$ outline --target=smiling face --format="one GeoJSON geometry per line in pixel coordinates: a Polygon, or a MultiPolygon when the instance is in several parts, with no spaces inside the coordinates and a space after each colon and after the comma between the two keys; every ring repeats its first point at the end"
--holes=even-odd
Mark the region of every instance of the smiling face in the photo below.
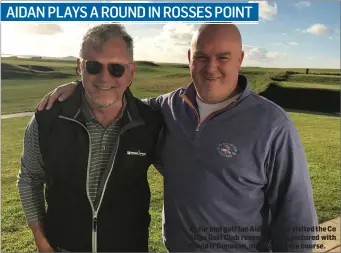
{"type": "Polygon", "coordinates": [[[188,54],[191,76],[198,95],[201,100],[206,103],[218,103],[224,101],[236,92],[239,71],[243,60],[244,54],[241,48],[241,40],[239,32],[234,25],[224,25],[205,25],[200,28],[197,36],[192,42],[192,47],[188,54]]]}
{"type": "Polygon", "coordinates": [[[106,43],[100,48],[96,47],[90,42],[85,45],[83,59],[79,59],[77,63],[81,73],[83,85],[86,92],[89,103],[93,106],[102,108],[106,108],[123,99],[123,95],[128,86],[132,82],[135,70],[135,65],[131,61],[127,45],[124,40],[117,38],[113,38],[106,43]],[[122,76],[118,77],[113,76],[110,72],[115,73],[119,72],[121,66],[124,66],[124,72],[122,76]],[[111,65],[111,70],[109,73],[108,66],[112,63],[119,63],[119,66],[111,65]],[[102,64],[101,69],[97,66],[102,64]],[[90,71],[96,69],[101,71],[90,71]]]}

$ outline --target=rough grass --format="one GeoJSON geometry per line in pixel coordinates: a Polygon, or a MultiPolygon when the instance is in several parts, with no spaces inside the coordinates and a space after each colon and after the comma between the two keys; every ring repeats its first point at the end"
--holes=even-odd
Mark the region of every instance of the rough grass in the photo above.
{"type": "Polygon", "coordinates": [[[289,88],[301,88],[318,89],[323,89],[336,90],[340,90],[340,84],[331,84],[327,85],[318,83],[294,82],[282,82],[278,83],[280,86],[289,88]]]}
{"type": "Polygon", "coordinates": [[[289,113],[293,121],[299,132],[307,157],[311,180],[313,185],[314,200],[317,210],[318,218],[320,223],[327,220],[334,218],[340,215],[340,118],[338,117],[318,115],[299,113],[289,113]]]}
{"type": "Polygon", "coordinates": [[[303,74],[298,74],[294,75],[291,75],[288,79],[288,81],[295,82],[300,82],[315,83],[323,85],[339,85],[340,87],[340,76],[336,75],[321,75],[307,74],[309,75],[303,74]]]}

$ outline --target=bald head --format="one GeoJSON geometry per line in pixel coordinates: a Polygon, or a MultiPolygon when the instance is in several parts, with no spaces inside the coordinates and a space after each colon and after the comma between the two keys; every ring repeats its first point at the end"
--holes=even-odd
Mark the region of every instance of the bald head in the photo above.
{"type": "Polygon", "coordinates": [[[198,95],[201,100],[207,103],[218,103],[236,94],[237,90],[237,84],[239,71],[244,57],[244,53],[242,50],[242,42],[241,35],[238,28],[232,24],[202,24],[192,38],[192,43],[191,48],[188,52],[188,57],[190,66],[191,76],[198,95]]]}
{"type": "Polygon", "coordinates": [[[191,47],[193,48],[199,39],[203,38],[207,38],[207,37],[212,39],[216,38],[219,34],[223,35],[227,38],[233,43],[236,43],[242,50],[242,40],[240,32],[236,25],[232,24],[202,24],[195,33],[192,38],[191,47]]]}

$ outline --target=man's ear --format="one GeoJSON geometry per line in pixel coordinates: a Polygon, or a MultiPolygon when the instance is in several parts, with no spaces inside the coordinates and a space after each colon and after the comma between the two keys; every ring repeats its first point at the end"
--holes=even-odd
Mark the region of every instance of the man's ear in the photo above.
{"type": "Polygon", "coordinates": [[[190,64],[191,60],[191,50],[189,48],[188,53],[188,61],[190,64]]]}
{"type": "Polygon", "coordinates": [[[129,64],[130,68],[129,67],[130,75],[130,79],[131,77],[130,81],[130,85],[128,86],[130,86],[134,78],[134,76],[136,69],[136,65],[135,63],[131,63],[129,64]]]}
{"type": "Polygon", "coordinates": [[[130,70],[132,75],[135,73],[136,69],[136,63],[134,62],[135,63],[130,63],[130,70]]]}
{"type": "Polygon", "coordinates": [[[81,76],[80,70],[79,66],[76,66],[76,74],[79,76],[81,76]]]}
{"type": "Polygon", "coordinates": [[[245,53],[243,52],[245,51],[242,51],[239,59],[239,67],[240,69],[244,58],[245,53]]]}
{"type": "Polygon", "coordinates": [[[81,70],[80,66],[81,64],[81,60],[78,58],[77,57],[76,64],[77,64],[76,68],[76,72],[80,77],[81,75],[81,70]]]}
{"type": "Polygon", "coordinates": [[[245,54],[243,50],[241,54],[240,63],[242,64],[244,57],[245,54]]]}

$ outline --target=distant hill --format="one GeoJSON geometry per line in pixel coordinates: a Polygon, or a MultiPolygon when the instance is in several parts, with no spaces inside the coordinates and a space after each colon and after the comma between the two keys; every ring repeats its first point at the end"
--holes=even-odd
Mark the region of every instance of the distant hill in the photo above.
{"type": "MultiPolygon", "coordinates": [[[[66,57],[58,58],[64,60],[76,61],[77,59],[77,57],[72,56],[68,56],[66,57]]],[[[53,59],[52,57],[51,59],[53,59]]]]}
{"type": "Polygon", "coordinates": [[[48,57],[36,55],[16,55],[2,54],[1,56],[5,58],[15,58],[32,59],[39,59],[37,58],[44,60],[55,60],[72,61],[76,61],[77,57],[73,56],[59,57],[48,57]]]}

